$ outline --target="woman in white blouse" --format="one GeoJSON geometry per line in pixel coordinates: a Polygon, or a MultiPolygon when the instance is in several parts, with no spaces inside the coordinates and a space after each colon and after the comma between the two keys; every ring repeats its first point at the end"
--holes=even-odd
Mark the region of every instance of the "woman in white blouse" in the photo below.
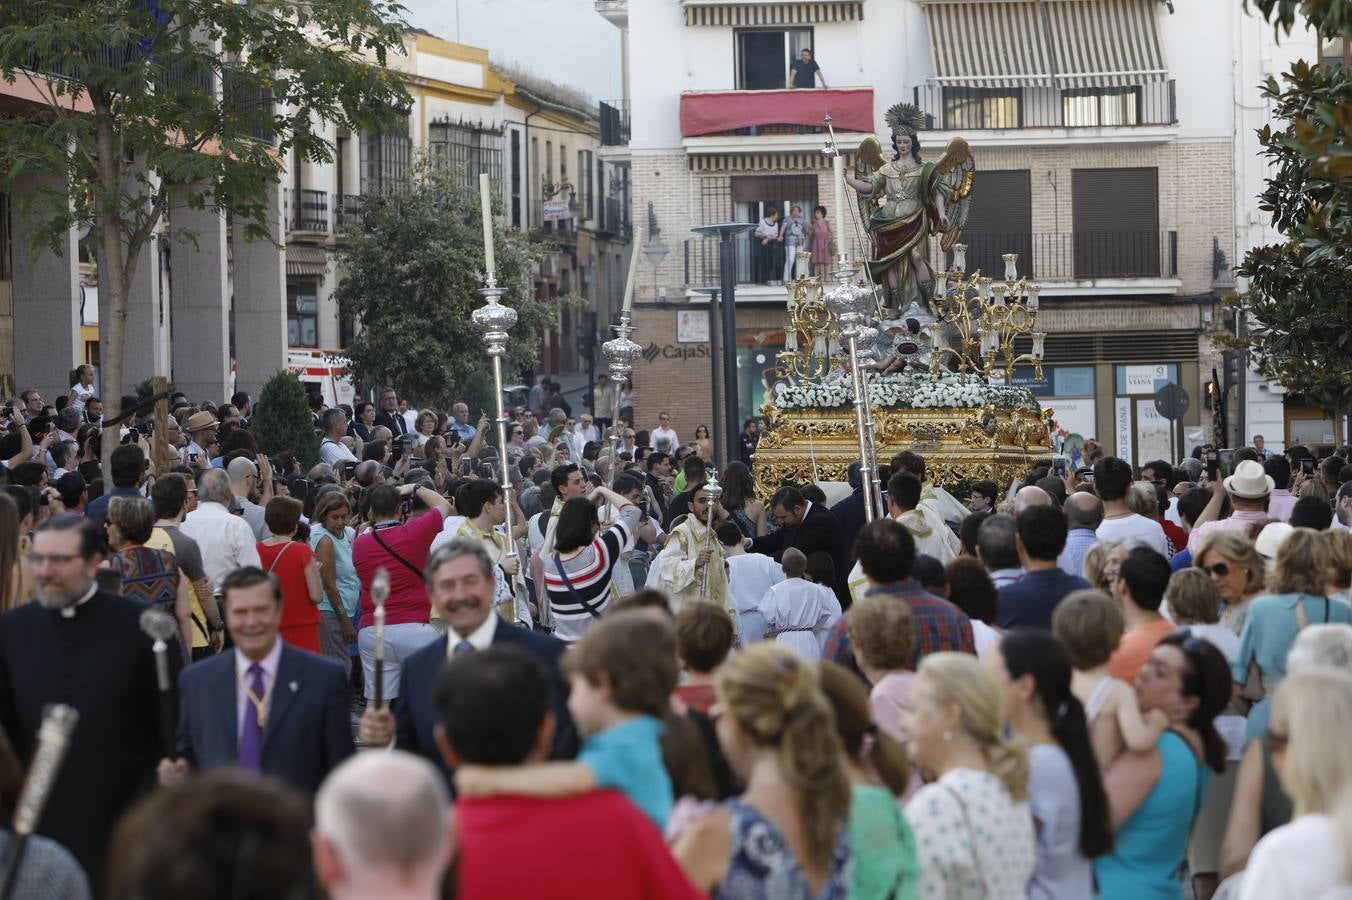
{"type": "Polygon", "coordinates": [[[910,709],[906,717],[909,756],[936,780],[920,789],[905,806],[905,814],[916,836],[921,872],[919,897],[953,900],[1025,900],[1035,865],[1035,838],[1028,798],[1029,755],[1021,742],[1007,740],[1002,733],[1003,705],[1001,691],[990,674],[973,655],[943,652],[924,657],[909,695],[910,709]]]}
{"type": "Polygon", "coordinates": [[[1317,668],[1286,676],[1274,695],[1271,721],[1266,736],[1284,790],[1294,803],[1293,821],[1268,833],[1253,850],[1242,884],[1241,900],[1265,900],[1276,897],[1318,898],[1352,880],[1352,753],[1352,676],[1331,668],[1317,668]]]}

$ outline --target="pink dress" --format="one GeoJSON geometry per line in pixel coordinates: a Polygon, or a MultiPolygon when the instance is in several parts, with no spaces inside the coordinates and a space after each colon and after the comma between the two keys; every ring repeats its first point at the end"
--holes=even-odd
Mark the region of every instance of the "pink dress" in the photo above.
{"type": "Polygon", "coordinates": [[[816,265],[826,265],[831,263],[831,226],[826,218],[818,219],[814,218],[811,228],[811,264],[816,265]]]}

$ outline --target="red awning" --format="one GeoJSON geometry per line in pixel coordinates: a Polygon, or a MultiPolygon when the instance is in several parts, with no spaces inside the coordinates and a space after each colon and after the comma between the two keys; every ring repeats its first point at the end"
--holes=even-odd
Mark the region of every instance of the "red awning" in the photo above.
{"type": "Polygon", "coordinates": [[[688,92],[681,95],[680,118],[682,137],[689,137],[719,133],[752,126],[769,125],[790,125],[821,126],[825,115],[830,114],[837,131],[873,132],[873,90],[868,88],[835,90],[795,90],[688,92]]]}

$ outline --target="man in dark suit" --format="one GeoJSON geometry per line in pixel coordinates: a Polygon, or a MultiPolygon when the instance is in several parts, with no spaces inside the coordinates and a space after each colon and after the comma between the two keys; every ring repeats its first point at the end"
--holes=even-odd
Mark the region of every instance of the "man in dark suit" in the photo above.
{"type": "Polygon", "coordinates": [[[399,410],[398,393],[392,388],[387,388],[382,393],[380,408],[373,423],[377,426],[383,426],[389,429],[394,436],[410,433],[407,422],[399,410]]]}
{"type": "Polygon", "coordinates": [[[853,554],[854,540],[867,521],[861,473],[862,469],[860,461],[855,461],[849,464],[847,471],[847,481],[853,493],[829,508],[841,526],[843,554],[846,564],[852,566],[854,561],[853,554]]]}
{"type": "Polygon", "coordinates": [[[494,610],[493,564],[479,542],[456,538],[434,552],[426,567],[426,584],[432,604],[448,626],[447,641],[437,641],[416,652],[403,664],[400,693],[389,709],[376,709],[369,704],[361,720],[359,735],[364,746],[387,746],[393,740],[399,749],[420,754],[440,767],[450,783],[450,775],[433,736],[438,719],[433,696],[437,677],[447,659],[492,647],[513,646],[528,652],[544,665],[553,687],[553,711],[557,726],[551,749],[551,758],[571,758],[577,750],[578,737],[567,707],[567,684],[560,673],[559,661],[567,646],[555,638],[507,623],[494,610]]]}
{"type": "Polygon", "coordinates": [[[71,705],[80,716],[36,831],[69,849],[91,878],[96,894],[100,894],[106,848],[116,820],[154,784],[155,768],[167,737],[161,728],[156,670],[150,640],[138,626],[145,605],[97,589],[95,581],[103,538],[89,521],[79,515],[61,515],[44,522],[35,534],[30,554],[41,602],[21,604],[0,618],[0,724],[25,768],[32,763],[44,707],[54,703],[71,705]]]}
{"type": "Polygon", "coordinates": [[[235,649],[189,666],[180,676],[180,711],[176,760],[161,759],[159,773],[162,784],[172,782],[192,768],[202,770],[231,765],[278,779],[312,796],[329,772],[353,753],[346,670],[336,661],[286,645],[278,635],[282,609],[281,592],[273,576],[255,567],[243,567],[231,573],[222,583],[224,614],[235,649]]]}
{"type": "Polygon", "coordinates": [[[847,584],[849,569],[844,563],[842,530],[839,522],[827,507],[807,501],[797,487],[788,486],[779,488],[772,497],[770,507],[782,527],[763,536],[751,539],[748,549],[780,560],[785,549],[793,546],[808,556],[822,550],[830,555],[835,567],[834,589],[843,606],[849,605],[847,584]]]}

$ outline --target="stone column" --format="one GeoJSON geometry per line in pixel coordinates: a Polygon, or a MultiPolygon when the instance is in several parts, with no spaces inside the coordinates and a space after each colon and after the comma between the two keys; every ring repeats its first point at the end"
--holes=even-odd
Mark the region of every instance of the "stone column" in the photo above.
{"type": "MultiPolygon", "coordinates": [[[[283,247],[265,240],[251,242],[244,240],[244,223],[236,219],[232,237],[233,267],[234,340],[236,363],[236,388],[257,397],[263,384],[284,366],[287,346],[285,253],[283,247]]],[[[284,240],[285,233],[282,227],[280,186],[270,188],[267,224],[270,232],[279,242],[284,240]]]]}
{"type": "MultiPolygon", "coordinates": [[[[19,178],[11,197],[14,203],[12,248],[15,381],[18,390],[37,389],[49,404],[70,389],[70,370],[83,361],[80,333],[80,287],[78,267],[78,235],[74,228],[61,236],[58,256],[45,244],[36,247],[32,220],[23,216],[18,207],[24,197],[35,194],[43,187],[61,189],[60,183],[31,176],[19,178]]],[[[41,218],[43,201],[39,200],[33,218],[41,218]]],[[[115,397],[107,408],[116,408],[115,397]]]]}
{"type": "Polygon", "coordinates": [[[175,198],[169,215],[174,233],[184,230],[195,234],[196,242],[180,238],[172,245],[170,261],[172,310],[172,382],[193,401],[208,400],[223,404],[230,397],[230,345],[227,232],[225,217],[212,209],[195,210],[188,207],[185,198],[175,198]]]}

